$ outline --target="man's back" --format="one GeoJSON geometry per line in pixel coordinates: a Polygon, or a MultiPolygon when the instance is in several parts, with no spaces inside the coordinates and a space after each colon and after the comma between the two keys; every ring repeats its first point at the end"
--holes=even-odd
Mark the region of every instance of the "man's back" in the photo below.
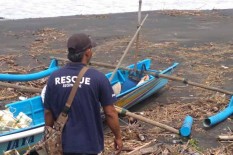
{"type": "MultiPolygon", "coordinates": [[[[109,82],[105,75],[93,69],[89,69],[85,74],[82,79],[77,93],[74,99],[73,103],[69,112],[69,118],[64,129],[63,134],[63,146],[64,152],[76,152],[97,153],[103,150],[103,138],[102,121],[100,115],[100,105],[104,106],[111,105],[117,100],[113,93],[112,89],[109,84],[109,82]]],[[[53,73],[50,77],[47,86],[45,97],[45,108],[50,110],[52,112],[54,119],[56,119],[64,107],[69,95],[69,94],[79,72],[84,65],[80,63],[70,63],[63,68],[53,73]]]]}

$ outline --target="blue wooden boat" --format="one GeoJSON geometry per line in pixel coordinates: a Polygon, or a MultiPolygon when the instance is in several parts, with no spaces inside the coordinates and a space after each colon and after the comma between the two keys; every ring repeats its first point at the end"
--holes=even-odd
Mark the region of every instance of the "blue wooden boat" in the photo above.
{"type": "Polygon", "coordinates": [[[34,73],[24,74],[8,74],[0,73],[0,81],[29,81],[40,79],[50,75],[53,72],[59,68],[58,65],[58,63],[56,59],[52,59],[50,63],[50,67],[49,65],[48,69],[38,72],[34,73]]]}
{"type": "MultiPolygon", "coordinates": [[[[130,76],[130,72],[129,70],[119,69],[111,82],[111,85],[113,85],[119,82],[120,82],[122,88],[120,94],[117,95],[118,100],[116,104],[117,106],[126,108],[127,109],[147,98],[157,92],[162,88],[168,83],[168,80],[163,78],[157,78],[152,75],[148,75],[150,79],[146,81],[140,85],[138,85],[138,82],[130,79],[129,76],[130,76]]],[[[175,63],[169,67],[164,70],[160,71],[156,70],[152,70],[150,69],[151,61],[150,59],[144,59],[146,60],[139,61],[137,64],[137,68],[141,71],[146,71],[152,73],[162,74],[166,74],[170,75],[174,70],[177,67],[178,63],[175,63]]],[[[131,65],[126,68],[132,69],[133,71],[134,67],[134,64],[131,65]]],[[[111,77],[112,73],[109,73],[105,75],[109,78],[111,77]]]]}
{"type": "MultiPolygon", "coordinates": [[[[43,106],[42,100],[40,96],[37,96],[26,100],[13,103],[6,105],[10,111],[14,112],[15,117],[19,112],[23,112],[27,115],[32,118],[33,121],[31,126],[27,128],[14,130],[0,134],[0,152],[6,152],[4,151],[15,149],[22,153],[26,151],[28,147],[33,145],[38,142],[41,138],[43,134],[44,119],[43,106]]],[[[121,89],[119,90],[119,94],[117,94],[118,101],[117,101],[116,105],[127,109],[147,98],[162,88],[167,84],[168,80],[161,78],[157,78],[151,75],[148,75],[148,79],[139,85],[138,82],[129,78],[132,75],[129,70],[119,69],[116,73],[114,77],[111,82],[112,87],[116,84],[120,85],[121,89]]],[[[154,70],[150,69],[151,59],[146,59],[137,63],[137,68],[140,73],[145,70],[155,73],[164,74],[171,74],[178,64],[179,63],[175,63],[171,66],[162,71],[154,70]]],[[[110,78],[112,73],[108,73],[105,77],[110,78]]],[[[127,67],[133,70],[134,64],[127,67]]]]}

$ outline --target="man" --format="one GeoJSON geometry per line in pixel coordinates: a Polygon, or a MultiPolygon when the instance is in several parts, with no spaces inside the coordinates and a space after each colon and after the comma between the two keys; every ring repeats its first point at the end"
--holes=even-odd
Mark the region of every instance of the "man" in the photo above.
{"type": "MultiPolygon", "coordinates": [[[[68,114],[68,120],[64,128],[62,135],[62,142],[64,155],[79,155],[98,154],[103,150],[104,144],[101,114],[100,111],[100,106],[102,106],[106,119],[107,124],[110,128],[115,136],[114,145],[118,155],[121,151],[123,146],[118,119],[118,115],[113,105],[116,100],[116,97],[107,78],[106,78],[104,74],[94,69],[89,68],[84,75],[80,83],[79,88],[71,106],[71,108],[68,114]]],[[[68,40],[67,44],[68,52],[68,58],[71,62],[51,75],[48,81],[44,100],[45,114],[45,124],[52,127],[54,122],[58,117],[64,107],[77,76],[82,67],[88,64],[92,56],[92,48],[94,44],[88,36],[82,33],[72,35],[68,40]]]]}

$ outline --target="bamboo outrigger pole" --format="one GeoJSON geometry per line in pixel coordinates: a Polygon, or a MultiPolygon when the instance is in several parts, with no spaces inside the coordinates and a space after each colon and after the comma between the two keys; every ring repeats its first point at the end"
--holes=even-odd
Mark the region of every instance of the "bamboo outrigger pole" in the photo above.
{"type": "MultiPolygon", "coordinates": [[[[179,81],[185,84],[191,85],[194,86],[199,87],[210,90],[219,92],[229,95],[233,95],[233,92],[226,90],[218,88],[205,85],[190,81],[188,79],[174,76],[164,74],[160,74],[148,71],[144,71],[145,74],[149,74],[159,78],[164,78],[175,81],[179,81]]],[[[98,66],[103,67],[111,68],[115,68],[115,66],[110,64],[99,62],[92,61],[91,63],[90,61],[90,65],[98,66]]],[[[50,57],[53,58],[54,58],[58,60],[64,61],[68,61],[67,59],[55,57],[50,57]]],[[[126,70],[131,70],[131,69],[124,67],[119,67],[119,69],[126,70]]]]}
{"type": "Polygon", "coordinates": [[[179,134],[179,130],[176,129],[167,125],[160,123],[144,117],[130,112],[127,110],[117,106],[115,106],[116,111],[120,114],[126,115],[137,119],[142,121],[156,126],[167,130],[173,133],[178,134],[179,134]]]}
{"type": "MultiPolygon", "coordinates": [[[[163,74],[154,74],[155,77],[159,77],[164,78],[171,80],[178,81],[182,82],[182,83],[194,86],[206,89],[219,92],[229,95],[233,95],[233,92],[226,90],[210,86],[204,85],[205,84],[201,84],[194,82],[187,80],[189,79],[174,76],[163,74]]],[[[144,72],[147,73],[149,72],[144,72]]],[[[151,75],[153,75],[152,73],[151,75]]]]}
{"type": "Polygon", "coordinates": [[[118,63],[111,76],[109,79],[110,83],[111,82],[116,72],[120,66],[125,56],[129,50],[135,39],[141,29],[141,28],[145,21],[148,16],[148,13],[144,18],[140,25],[135,33],[133,37],[129,43],[121,58],[118,63]]]}

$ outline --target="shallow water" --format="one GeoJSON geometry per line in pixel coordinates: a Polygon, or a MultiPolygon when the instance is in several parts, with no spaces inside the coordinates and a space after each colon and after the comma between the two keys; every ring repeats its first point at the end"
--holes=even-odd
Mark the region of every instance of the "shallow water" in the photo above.
{"type": "MultiPolygon", "coordinates": [[[[18,19],[29,18],[52,17],[63,16],[76,15],[99,14],[117,13],[128,12],[133,12],[138,11],[138,6],[139,0],[98,0],[100,1],[92,0],[39,0],[41,1],[35,0],[12,0],[8,1],[0,0],[0,17],[6,19],[18,19]]],[[[156,0],[158,1],[152,0],[142,0],[142,11],[159,10],[175,9],[180,10],[201,10],[224,9],[233,9],[233,0],[205,0],[207,1],[199,0],[156,0]]]]}

